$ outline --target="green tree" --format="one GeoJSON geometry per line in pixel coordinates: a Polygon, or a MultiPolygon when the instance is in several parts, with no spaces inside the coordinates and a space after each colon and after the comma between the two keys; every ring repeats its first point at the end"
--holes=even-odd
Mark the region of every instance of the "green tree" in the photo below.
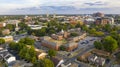
{"type": "Polygon", "coordinates": [[[117,31],[111,31],[110,34],[113,38],[117,40],[118,36],[118,35],[117,31]]]}
{"type": "MultiPolygon", "coordinates": [[[[28,52],[26,53],[24,58],[29,61],[31,60],[31,57],[29,53],[28,52]]],[[[28,51],[28,50],[27,49],[27,51],[28,51]]]]}
{"type": "Polygon", "coordinates": [[[117,38],[117,41],[120,48],[120,33],[117,38]]]}
{"type": "Polygon", "coordinates": [[[19,43],[16,43],[15,47],[16,45],[16,49],[18,52],[22,49],[23,49],[24,46],[25,48],[25,44],[21,43],[17,42],[19,43]]]}
{"type": "Polygon", "coordinates": [[[100,31],[96,32],[94,32],[94,36],[104,36],[104,33],[100,31]]]}
{"type": "Polygon", "coordinates": [[[36,63],[37,62],[37,58],[35,57],[32,58],[32,63],[36,63]]]}
{"type": "Polygon", "coordinates": [[[31,46],[31,47],[28,51],[29,54],[31,59],[30,59],[32,62],[32,57],[36,57],[36,54],[34,46],[31,46]]]}
{"type": "Polygon", "coordinates": [[[57,32],[59,32],[63,29],[62,25],[58,25],[57,28],[57,32]]]}
{"type": "Polygon", "coordinates": [[[45,26],[44,28],[34,31],[32,32],[34,32],[36,36],[45,36],[47,31],[46,30],[45,26]]]}
{"type": "Polygon", "coordinates": [[[2,31],[1,29],[0,32],[0,36],[3,36],[2,31]]]}
{"type": "Polygon", "coordinates": [[[27,30],[31,27],[27,27],[29,26],[23,22],[19,23],[18,25],[20,28],[20,30],[27,30]]]}
{"type": "Polygon", "coordinates": [[[35,21],[34,25],[38,25],[40,23],[36,22],[35,21]]]}
{"type": "Polygon", "coordinates": [[[25,58],[28,48],[26,46],[22,49],[21,50],[19,53],[19,55],[21,58],[25,58]]]}
{"type": "Polygon", "coordinates": [[[95,30],[97,29],[93,28],[90,30],[89,31],[90,34],[93,34],[97,31],[95,30]]]}
{"type": "Polygon", "coordinates": [[[5,40],[4,39],[0,39],[0,45],[5,43],[5,40]]]}
{"type": "Polygon", "coordinates": [[[45,65],[43,61],[44,60],[39,60],[33,64],[33,67],[45,67],[45,65]]]}
{"type": "Polygon", "coordinates": [[[15,25],[9,24],[7,24],[5,28],[8,29],[10,29],[10,31],[14,31],[15,29],[15,25]]]}
{"type": "Polygon", "coordinates": [[[117,41],[110,36],[108,36],[104,38],[103,41],[103,46],[105,50],[112,53],[114,51],[118,48],[118,46],[117,41]]]}
{"type": "Polygon", "coordinates": [[[78,36],[79,34],[74,32],[69,35],[73,36],[78,36]]]}
{"type": "Polygon", "coordinates": [[[81,28],[83,31],[88,31],[89,30],[87,26],[86,25],[82,25],[81,28]]]}
{"type": "Polygon", "coordinates": [[[75,25],[71,24],[70,25],[70,29],[75,28],[75,25]]]}
{"type": "Polygon", "coordinates": [[[49,59],[45,58],[47,59],[44,59],[43,61],[45,65],[45,67],[54,67],[54,66],[53,62],[49,59]]]}
{"type": "Polygon", "coordinates": [[[106,24],[104,27],[104,30],[110,32],[111,30],[111,25],[110,24],[106,24]]]}
{"type": "Polygon", "coordinates": [[[60,50],[65,51],[67,49],[63,46],[64,45],[60,46],[60,50]]]}
{"type": "Polygon", "coordinates": [[[49,34],[55,34],[56,33],[55,30],[49,30],[49,34]]]}
{"type": "Polygon", "coordinates": [[[16,48],[16,43],[15,42],[11,42],[9,45],[10,49],[15,50],[16,48]]]}
{"type": "Polygon", "coordinates": [[[94,44],[95,48],[100,49],[104,48],[103,47],[102,43],[98,41],[95,41],[94,44]]]}
{"type": "Polygon", "coordinates": [[[8,67],[8,64],[5,63],[5,67],[8,67]]]}
{"type": "Polygon", "coordinates": [[[57,52],[55,50],[51,49],[48,51],[48,55],[51,57],[55,56],[57,52]]]}
{"type": "Polygon", "coordinates": [[[20,39],[20,41],[18,42],[23,43],[29,45],[34,45],[34,42],[36,42],[32,39],[28,37],[20,39]]]}
{"type": "Polygon", "coordinates": [[[78,23],[74,26],[77,28],[80,28],[81,27],[80,23],[78,23]]]}
{"type": "Polygon", "coordinates": [[[38,60],[35,64],[34,62],[33,67],[54,67],[54,66],[53,62],[49,59],[46,58],[42,60],[38,60]]]}

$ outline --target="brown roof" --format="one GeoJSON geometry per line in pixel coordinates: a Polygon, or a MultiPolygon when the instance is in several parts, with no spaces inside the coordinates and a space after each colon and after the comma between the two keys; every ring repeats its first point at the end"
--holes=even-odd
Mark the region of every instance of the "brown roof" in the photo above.
{"type": "Polygon", "coordinates": [[[109,56],[110,54],[110,53],[102,50],[94,49],[93,48],[92,52],[98,55],[105,56],[109,56]]]}
{"type": "Polygon", "coordinates": [[[78,64],[77,63],[73,63],[69,66],[72,67],[78,67],[78,64]]]}
{"type": "Polygon", "coordinates": [[[92,55],[90,54],[92,53],[88,52],[79,57],[81,60],[86,60],[88,56],[92,55]]]}
{"type": "Polygon", "coordinates": [[[50,59],[53,61],[53,62],[56,67],[57,65],[62,59],[62,58],[55,56],[50,59]]]}

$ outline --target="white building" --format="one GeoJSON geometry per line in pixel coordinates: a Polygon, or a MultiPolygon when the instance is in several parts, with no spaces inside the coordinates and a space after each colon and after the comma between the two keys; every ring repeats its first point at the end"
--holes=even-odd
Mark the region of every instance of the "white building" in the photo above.
{"type": "Polygon", "coordinates": [[[16,23],[20,23],[20,20],[7,20],[6,23],[9,24],[14,24],[15,26],[16,23]]]}
{"type": "Polygon", "coordinates": [[[40,29],[44,27],[45,27],[47,26],[35,25],[28,25],[31,29],[36,30],[40,29]]]}
{"type": "Polygon", "coordinates": [[[4,61],[5,59],[8,64],[14,61],[16,61],[16,58],[10,54],[8,54],[4,57],[4,61]]]}
{"type": "Polygon", "coordinates": [[[5,42],[12,42],[13,40],[13,36],[7,36],[3,37],[0,37],[1,38],[5,40],[5,42]]]}
{"type": "Polygon", "coordinates": [[[0,58],[5,60],[8,64],[14,61],[16,61],[16,58],[12,55],[9,53],[7,49],[1,49],[0,52],[0,58]]]}

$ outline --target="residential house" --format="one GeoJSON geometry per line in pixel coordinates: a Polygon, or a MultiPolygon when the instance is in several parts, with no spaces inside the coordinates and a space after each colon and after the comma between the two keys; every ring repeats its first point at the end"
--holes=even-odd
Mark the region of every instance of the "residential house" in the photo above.
{"type": "Polygon", "coordinates": [[[2,32],[3,35],[6,35],[10,34],[10,30],[8,29],[4,29],[2,32]]]}
{"type": "Polygon", "coordinates": [[[6,26],[6,23],[0,22],[0,28],[2,28],[6,26]]]}
{"type": "Polygon", "coordinates": [[[8,64],[14,61],[16,61],[16,59],[13,55],[9,53],[7,49],[4,49],[0,50],[0,58],[1,58],[7,62],[8,64]]]}
{"type": "Polygon", "coordinates": [[[88,59],[89,63],[94,64],[98,66],[104,66],[105,62],[105,59],[101,57],[99,57],[93,54],[94,55],[89,56],[88,59]]]}
{"type": "Polygon", "coordinates": [[[74,62],[72,63],[71,64],[69,67],[79,67],[79,64],[78,64],[74,62]]]}
{"type": "Polygon", "coordinates": [[[92,53],[93,53],[97,55],[106,57],[110,56],[110,53],[102,50],[94,49],[93,48],[92,53]]]}
{"type": "Polygon", "coordinates": [[[65,62],[64,61],[62,58],[55,56],[50,59],[53,61],[53,62],[55,66],[56,67],[58,67],[65,62]]]}
{"type": "Polygon", "coordinates": [[[98,57],[95,61],[96,65],[103,66],[105,63],[105,59],[101,57],[98,57]]]}
{"type": "Polygon", "coordinates": [[[95,62],[98,57],[97,56],[93,54],[94,55],[92,55],[88,57],[88,61],[93,64],[95,63],[95,62]]]}
{"type": "Polygon", "coordinates": [[[0,37],[0,38],[4,39],[6,43],[14,41],[13,40],[13,36],[7,36],[3,37],[0,37]]]}

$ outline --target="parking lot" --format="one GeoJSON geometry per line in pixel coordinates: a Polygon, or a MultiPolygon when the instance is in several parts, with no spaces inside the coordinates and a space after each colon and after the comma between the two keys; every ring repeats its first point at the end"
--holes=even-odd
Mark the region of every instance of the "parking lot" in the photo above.
{"type": "Polygon", "coordinates": [[[81,48],[83,48],[94,45],[94,41],[96,41],[100,38],[96,37],[86,37],[86,38],[80,41],[79,41],[78,46],[79,50],[81,48]]]}

